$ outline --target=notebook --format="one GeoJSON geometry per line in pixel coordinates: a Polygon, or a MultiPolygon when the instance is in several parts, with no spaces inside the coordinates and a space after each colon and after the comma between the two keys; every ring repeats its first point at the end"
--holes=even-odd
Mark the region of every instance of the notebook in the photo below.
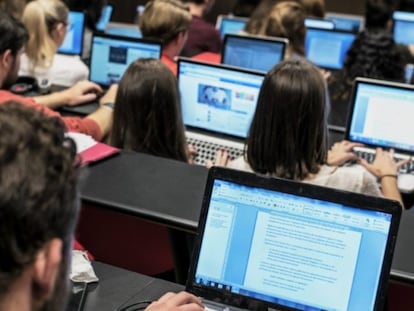
{"type": "Polygon", "coordinates": [[[69,15],[66,35],[64,41],[58,50],[58,53],[71,55],[75,55],[82,56],[83,40],[85,24],[85,14],[82,12],[74,11],[70,11],[69,15]]]}
{"type": "Polygon", "coordinates": [[[109,23],[112,17],[113,10],[113,6],[109,4],[106,4],[102,9],[100,18],[96,24],[95,23],[95,27],[97,31],[104,32],[108,23],[109,23]]]}
{"type": "Polygon", "coordinates": [[[222,56],[221,63],[229,65],[266,72],[270,70],[275,65],[284,59],[286,47],[288,43],[288,40],[284,38],[264,37],[227,34],[225,37],[222,48],[222,56]]]}
{"type": "Polygon", "coordinates": [[[264,73],[231,66],[198,62],[187,59],[179,59],[178,64],[178,83],[181,96],[181,101],[183,121],[186,128],[186,134],[188,142],[196,147],[197,151],[196,163],[204,164],[206,160],[214,160],[216,151],[220,149],[228,150],[232,159],[243,154],[244,143],[255,111],[259,93],[264,77],[264,73]]]}
{"type": "MultiPolygon", "coordinates": [[[[134,61],[140,58],[151,58],[160,59],[162,47],[160,42],[147,40],[116,36],[99,33],[94,33],[92,39],[91,47],[89,80],[98,84],[105,90],[113,83],[118,83],[129,65],[134,61]]],[[[97,109],[99,105],[97,101],[85,104],[74,106],[68,106],[62,107],[63,111],[80,115],[85,115],[89,114],[97,109]]]]}
{"type": "Polygon", "coordinates": [[[306,18],[305,21],[305,27],[308,28],[328,29],[334,29],[335,27],[334,21],[326,19],[310,18],[306,18]]]}
{"type": "Polygon", "coordinates": [[[346,55],[355,38],[356,34],[340,30],[334,29],[307,28],[305,43],[305,54],[307,58],[317,66],[330,70],[340,70],[343,66],[346,55]]]}
{"type": "Polygon", "coordinates": [[[325,18],[333,21],[336,29],[357,33],[363,30],[364,28],[365,21],[364,17],[360,15],[344,14],[329,12],[325,14],[325,18]]]}
{"type": "Polygon", "coordinates": [[[135,38],[142,38],[142,35],[139,28],[136,24],[121,23],[115,22],[111,22],[107,24],[105,31],[108,34],[121,36],[135,38]]]}
{"type": "Polygon", "coordinates": [[[216,28],[219,32],[221,36],[221,38],[224,38],[226,34],[237,34],[244,29],[245,25],[247,24],[248,20],[247,18],[239,17],[224,15],[219,15],[217,18],[216,24],[216,28]]]}
{"type": "MultiPolygon", "coordinates": [[[[346,135],[345,139],[355,142],[359,142],[366,145],[362,148],[354,148],[357,153],[371,161],[378,146],[386,149],[393,148],[397,159],[404,159],[412,157],[414,153],[414,124],[413,120],[414,110],[414,86],[403,83],[395,83],[381,80],[377,80],[362,78],[357,78],[355,82],[347,123],[346,135]]],[[[414,166],[412,161],[400,170],[401,173],[412,173],[414,166]]],[[[410,187],[414,187],[414,178],[413,183],[410,187]]]]}
{"type": "Polygon", "coordinates": [[[393,16],[393,30],[394,40],[398,43],[406,45],[414,44],[414,12],[394,11],[393,16]]]}
{"type": "Polygon", "coordinates": [[[215,167],[210,170],[204,195],[194,250],[186,290],[202,298],[208,309],[219,310],[237,310],[241,309],[258,310],[333,310],[364,311],[381,310],[386,296],[386,290],[402,208],[398,202],[298,182],[266,177],[238,171],[215,167]]]}

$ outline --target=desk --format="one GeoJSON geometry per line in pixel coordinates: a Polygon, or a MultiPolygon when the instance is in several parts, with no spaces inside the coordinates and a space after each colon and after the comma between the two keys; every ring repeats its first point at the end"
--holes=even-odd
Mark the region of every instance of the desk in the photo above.
{"type": "MultiPolygon", "coordinates": [[[[122,213],[125,213],[172,228],[189,233],[196,233],[204,188],[207,175],[207,170],[203,167],[131,152],[122,152],[120,155],[97,164],[90,168],[90,173],[82,190],[81,197],[84,202],[122,213]]],[[[391,273],[391,277],[409,283],[414,283],[414,236],[411,231],[414,226],[414,212],[410,210],[404,212],[400,227],[391,273]]],[[[187,271],[187,263],[183,262],[182,273],[187,271]]],[[[182,255],[183,251],[178,248],[177,253],[182,255]]],[[[177,243],[180,248],[182,243],[177,243]]]]}
{"type": "Polygon", "coordinates": [[[123,305],[129,305],[130,303],[147,300],[153,300],[157,299],[163,294],[169,291],[178,292],[185,289],[183,286],[173,283],[157,279],[102,263],[98,262],[93,262],[93,266],[98,277],[99,281],[97,285],[91,284],[88,288],[88,292],[84,309],[86,311],[113,311],[123,305]]]}

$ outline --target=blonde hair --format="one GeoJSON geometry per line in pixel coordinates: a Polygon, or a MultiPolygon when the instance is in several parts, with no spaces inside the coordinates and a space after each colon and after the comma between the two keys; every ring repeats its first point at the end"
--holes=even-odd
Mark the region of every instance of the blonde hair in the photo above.
{"type": "Polygon", "coordinates": [[[291,51],[302,56],[305,54],[304,49],[306,30],[304,22],[306,17],[305,8],[300,4],[295,2],[291,2],[281,2],[273,6],[269,15],[262,29],[262,34],[267,36],[284,37],[289,39],[289,47],[291,51]]]}
{"type": "Polygon", "coordinates": [[[144,38],[149,38],[161,40],[164,45],[167,45],[174,40],[179,33],[185,32],[189,30],[191,19],[191,15],[186,5],[179,1],[175,0],[154,0],[147,3],[143,12],[139,19],[139,26],[144,38]]]}
{"type": "Polygon", "coordinates": [[[62,1],[58,0],[36,0],[27,4],[22,15],[22,20],[28,31],[29,35],[29,39],[26,45],[26,54],[30,61],[32,68],[30,69],[34,71],[35,67],[44,67],[48,68],[52,65],[54,56],[57,50],[57,45],[51,36],[51,32],[58,23],[67,23],[68,15],[68,9],[62,1]]]}

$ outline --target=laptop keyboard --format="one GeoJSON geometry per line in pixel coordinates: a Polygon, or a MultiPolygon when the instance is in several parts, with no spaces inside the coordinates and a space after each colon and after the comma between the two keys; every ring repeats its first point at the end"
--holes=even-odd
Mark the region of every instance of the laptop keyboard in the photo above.
{"type": "MultiPolygon", "coordinates": [[[[366,160],[368,163],[372,163],[374,161],[375,157],[375,151],[373,150],[366,149],[362,150],[354,150],[354,151],[357,155],[359,157],[366,160]]],[[[399,173],[403,174],[406,173],[410,173],[414,171],[414,161],[412,158],[408,163],[404,165],[400,168],[399,173]]],[[[397,162],[408,158],[407,156],[399,155],[394,155],[394,160],[397,162]]]]}
{"type": "Polygon", "coordinates": [[[201,165],[205,165],[207,160],[215,161],[216,152],[219,150],[227,150],[230,159],[234,159],[239,157],[243,155],[243,149],[239,148],[231,147],[224,145],[193,138],[187,138],[187,143],[193,145],[197,151],[197,155],[194,162],[201,165]]]}

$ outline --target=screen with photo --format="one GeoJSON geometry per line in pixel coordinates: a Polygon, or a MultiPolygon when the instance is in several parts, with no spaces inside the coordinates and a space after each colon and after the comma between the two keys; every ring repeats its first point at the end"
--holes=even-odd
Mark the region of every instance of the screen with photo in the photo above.
{"type": "Polygon", "coordinates": [[[284,53],[287,42],[267,39],[263,39],[246,36],[226,36],[223,51],[223,56],[222,63],[239,67],[257,70],[265,72],[269,71],[272,67],[284,59],[284,53]]]}
{"type": "Polygon", "coordinates": [[[161,45],[157,43],[135,40],[124,40],[118,37],[104,36],[94,35],[92,43],[92,51],[90,61],[90,80],[104,86],[108,86],[113,83],[118,83],[128,66],[134,61],[140,58],[154,58],[159,59],[161,52],[161,45]]]}
{"type": "Polygon", "coordinates": [[[58,50],[58,53],[73,55],[81,55],[82,51],[83,41],[83,35],[85,23],[85,16],[83,12],[70,11],[69,15],[66,35],[64,41],[58,50]]]}
{"type": "Polygon", "coordinates": [[[246,138],[256,106],[259,92],[264,76],[263,74],[227,68],[222,66],[211,66],[206,64],[191,62],[187,62],[182,59],[179,63],[179,73],[178,77],[179,87],[181,95],[183,119],[185,125],[197,128],[234,136],[242,138],[246,138]]]}
{"type": "Polygon", "coordinates": [[[307,59],[314,63],[316,65],[323,68],[334,70],[340,70],[343,66],[347,51],[348,51],[354,40],[356,35],[353,33],[334,30],[329,30],[308,28],[307,30],[305,42],[305,52],[307,59]]]}
{"type": "Polygon", "coordinates": [[[398,43],[407,45],[414,44],[414,12],[395,11],[393,14],[393,30],[394,40],[398,43]]]}

